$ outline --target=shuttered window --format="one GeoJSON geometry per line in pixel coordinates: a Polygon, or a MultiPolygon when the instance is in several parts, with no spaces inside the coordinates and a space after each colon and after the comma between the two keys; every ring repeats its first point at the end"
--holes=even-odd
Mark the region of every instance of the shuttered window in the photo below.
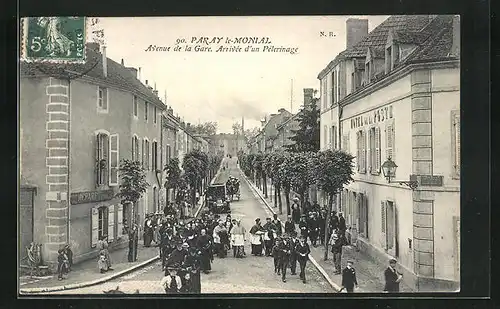
{"type": "Polygon", "coordinates": [[[97,186],[99,186],[107,184],[108,176],[108,170],[109,164],[108,160],[109,154],[109,136],[105,133],[98,133],[96,137],[95,157],[96,159],[96,182],[97,186]]]}
{"type": "Polygon", "coordinates": [[[459,111],[452,111],[452,146],[453,178],[460,178],[460,116],[459,111]]]}
{"type": "Polygon", "coordinates": [[[97,223],[97,227],[98,231],[97,236],[97,240],[105,236],[109,236],[108,233],[108,208],[104,206],[97,208],[98,212],[97,223]]]}
{"type": "Polygon", "coordinates": [[[134,136],[132,139],[132,161],[140,161],[139,143],[139,140],[137,136],[134,136]]]}
{"type": "Polygon", "coordinates": [[[155,171],[158,169],[158,159],[157,152],[158,146],[157,148],[157,143],[155,140],[152,144],[152,170],[155,171]]]}
{"type": "Polygon", "coordinates": [[[118,134],[114,134],[110,135],[110,156],[109,164],[110,162],[109,169],[109,184],[110,186],[114,186],[118,185],[118,180],[119,158],[119,138],[118,134]]]}
{"type": "Polygon", "coordinates": [[[385,201],[381,201],[381,244],[383,249],[386,250],[386,205],[385,201]]]}
{"type": "Polygon", "coordinates": [[[123,220],[124,219],[123,212],[123,206],[122,204],[118,204],[117,211],[117,239],[123,238],[122,237],[124,231],[123,230],[124,223],[123,220]]]}
{"type": "Polygon", "coordinates": [[[97,243],[99,239],[99,208],[95,207],[91,209],[91,246],[92,248],[96,247],[97,243]]]}
{"type": "Polygon", "coordinates": [[[381,142],[380,132],[380,128],[376,127],[374,132],[375,136],[374,149],[374,168],[372,168],[372,173],[376,174],[380,174],[381,165],[380,140],[381,142]]]}
{"type": "Polygon", "coordinates": [[[115,233],[114,229],[115,223],[115,205],[110,205],[108,208],[108,241],[110,242],[114,241],[115,237],[115,233]]]}
{"type": "Polygon", "coordinates": [[[148,120],[148,102],[145,101],[145,105],[144,103],[145,108],[144,115],[146,123],[148,120]]]}
{"type": "Polygon", "coordinates": [[[367,150],[366,148],[367,144],[367,140],[366,133],[362,130],[361,130],[357,132],[357,158],[358,172],[361,173],[366,173],[366,156],[367,150]]]}
{"type": "Polygon", "coordinates": [[[150,153],[150,144],[148,140],[145,140],[144,149],[145,152],[144,157],[144,167],[146,170],[150,170],[150,162],[151,158],[150,153]]]}
{"type": "Polygon", "coordinates": [[[143,138],[141,148],[141,154],[142,158],[141,160],[143,168],[145,168],[146,164],[145,153],[145,141],[143,138]]]}
{"type": "Polygon", "coordinates": [[[371,174],[374,164],[374,156],[373,158],[374,150],[374,128],[370,128],[368,131],[368,135],[367,152],[367,169],[371,174]]]}
{"type": "Polygon", "coordinates": [[[98,109],[101,111],[107,111],[108,109],[108,89],[103,87],[98,87],[98,109]]]}
{"type": "Polygon", "coordinates": [[[337,78],[337,73],[334,69],[334,71],[332,71],[332,84],[331,91],[332,97],[331,101],[332,105],[337,102],[337,81],[336,76],[337,78]]]}
{"type": "Polygon", "coordinates": [[[154,106],[153,111],[154,115],[153,113],[153,119],[155,125],[157,122],[157,108],[158,107],[154,106]]]}
{"type": "Polygon", "coordinates": [[[395,129],[394,122],[395,121],[391,120],[386,124],[386,133],[386,156],[387,158],[391,157],[392,161],[396,161],[395,156],[395,129]]]}

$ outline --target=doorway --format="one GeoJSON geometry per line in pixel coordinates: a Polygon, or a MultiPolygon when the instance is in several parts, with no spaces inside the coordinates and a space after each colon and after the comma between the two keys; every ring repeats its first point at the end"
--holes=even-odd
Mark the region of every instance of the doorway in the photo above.
{"type": "Polygon", "coordinates": [[[387,223],[386,232],[386,239],[387,249],[388,253],[395,257],[399,257],[398,226],[398,217],[397,210],[393,201],[387,201],[386,214],[386,225],[387,223]]]}
{"type": "MultiPolygon", "coordinates": [[[[19,255],[20,261],[26,260],[27,256],[27,249],[34,240],[33,238],[34,232],[34,202],[35,188],[29,187],[21,187],[20,191],[19,214],[20,222],[19,226],[20,228],[19,255]]],[[[26,261],[22,263],[28,263],[26,261]]]]}

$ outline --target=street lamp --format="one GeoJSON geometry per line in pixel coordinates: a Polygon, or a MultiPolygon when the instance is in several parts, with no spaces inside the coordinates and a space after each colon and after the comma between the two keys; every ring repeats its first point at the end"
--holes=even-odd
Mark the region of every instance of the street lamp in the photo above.
{"type": "Polygon", "coordinates": [[[391,157],[387,157],[389,158],[383,163],[381,167],[385,178],[388,180],[388,183],[398,183],[401,185],[405,185],[409,187],[411,190],[415,190],[418,186],[418,181],[414,180],[404,181],[393,181],[391,182],[391,178],[395,177],[396,170],[398,166],[396,165],[394,161],[392,161],[391,157]]]}

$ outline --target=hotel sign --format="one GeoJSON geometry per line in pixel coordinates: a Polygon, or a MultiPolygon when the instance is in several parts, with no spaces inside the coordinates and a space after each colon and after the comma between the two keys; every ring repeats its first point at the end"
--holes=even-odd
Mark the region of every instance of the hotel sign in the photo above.
{"type": "Polygon", "coordinates": [[[376,123],[383,122],[394,117],[393,114],[393,105],[389,105],[384,107],[374,110],[355,117],[351,119],[351,129],[355,129],[366,125],[370,125],[376,123]]]}
{"type": "Polygon", "coordinates": [[[108,190],[92,191],[72,193],[70,197],[70,200],[71,204],[82,204],[95,202],[99,202],[113,199],[114,195],[114,192],[112,188],[108,190]]]}

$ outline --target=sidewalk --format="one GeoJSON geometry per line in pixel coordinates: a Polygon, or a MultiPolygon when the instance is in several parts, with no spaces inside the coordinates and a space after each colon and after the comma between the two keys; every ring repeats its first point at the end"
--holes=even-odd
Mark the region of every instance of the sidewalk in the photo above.
{"type": "MultiPolygon", "coordinates": [[[[138,246],[137,262],[128,262],[128,245],[124,245],[125,247],[109,252],[113,270],[103,274],[98,271],[97,264],[97,257],[82,262],[74,265],[71,271],[64,280],[59,281],[56,274],[51,276],[40,278],[31,278],[27,276],[19,278],[20,294],[26,294],[73,289],[105,282],[121,276],[127,273],[151,263],[159,259],[159,250],[156,246],[147,248],[143,246],[143,242],[140,240],[138,246]]],[[[197,217],[200,213],[204,205],[204,196],[201,196],[199,203],[194,210],[193,217],[182,220],[188,222],[197,217]]],[[[220,168],[211,183],[215,181],[220,174],[220,168]]]]}
{"type": "MultiPolygon", "coordinates": [[[[383,272],[388,267],[379,263],[369,256],[359,251],[354,246],[344,246],[341,261],[342,268],[346,267],[346,261],[350,259],[354,262],[354,267],[357,273],[358,287],[358,292],[367,292],[372,293],[383,292],[385,281],[383,272]]],[[[333,255],[329,251],[328,260],[324,262],[324,246],[319,244],[316,248],[311,245],[311,255],[317,264],[323,269],[334,284],[340,287],[342,279],[340,275],[334,275],[335,268],[333,262],[333,255]]],[[[274,189],[272,192],[268,183],[268,198],[265,198],[261,191],[254,186],[265,201],[274,212],[278,213],[278,208],[274,206],[274,189]]],[[[278,218],[284,223],[287,219],[285,198],[282,193],[283,209],[283,215],[278,214],[278,218]]],[[[400,292],[415,292],[403,283],[400,286],[400,292]]],[[[298,224],[296,228],[298,231],[298,224]]]]}

